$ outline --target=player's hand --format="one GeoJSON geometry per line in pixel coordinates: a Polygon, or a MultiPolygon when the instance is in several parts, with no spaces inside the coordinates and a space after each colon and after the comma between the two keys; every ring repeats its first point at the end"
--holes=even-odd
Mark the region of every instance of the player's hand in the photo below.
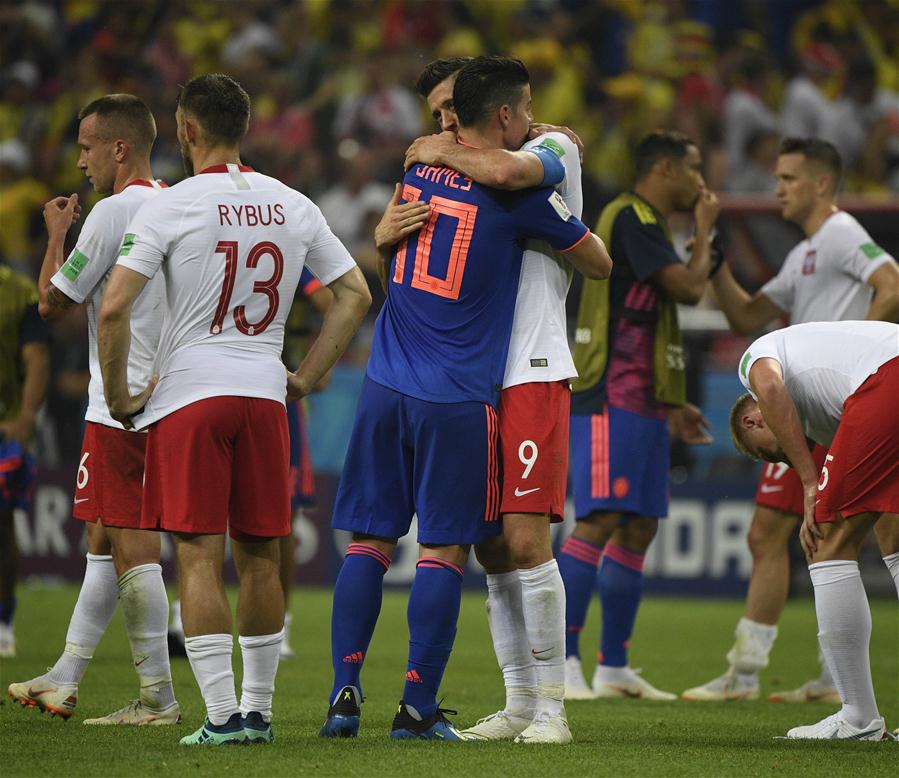
{"type": "Polygon", "coordinates": [[[36,423],[35,417],[30,414],[20,414],[16,417],[0,423],[0,439],[13,440],[24,446],[28,444],[33,435],[36,423]]]}
{"type": "Polygon", "coordinates": [[[580,161],[583,162],[585,147],[579,136],[569,128],[564,126],[556,126],[548,124],[534,123],[530,125],[528,136],[529,141],[541,135],[551,132],[558,132],[567,136],[577,147],[580,161]]]}
{"type": "Polygon", "coordinates": [[[383,292],[388,293],[388,278],[392,247],[409,235],[419,230],[427,221],[429,210],[428,203],[417,200],[402,204],[402,184],[397,184],[392,198],[375,230],[374,237],[379,256],[377,270],[383,292]]]}
{"type": "Polygon", "coordinates": [[[113,400],[108,403],[110,414],[114,419],[122,424],[125,429],[130,430],[135,428],[131,418],[143,409],[158,384],[159,379],[159,375],[155,374],[150,380],[147,386],[137,395],[133,396],[129,396],[126,400],[119,402],[113,400]]]}
{"type": "Polygon", "coordinates": [[[49,201],[44,205],[43,212],[44,219],[49,235],[65,234],[72,225],[81,217],[81,207],[78,202],[78,196],[76,192],[68,197],[59,196],[49,201]]]}
{"type": "Polygon", "coordinates": [[[818,496],[818,483],[814,483],[803,485],[804,501],[804,512],[799,534],[801,545],[806,556],[807,561],[811,562],[818,545],[818,540],[822,539],[822,534],[815,520],[815,507],[818,496]]]}
{"type": "Polygon", "coordinates": [[[707,237],[716,221],[720,211],[720,202],[714,192],[704,188],[701,192],[694,208],[694,215],[697,233],[707,237]]]}
{"type": "Polygon", "coordinates": [[[678,438],[688,444],[695,445],[706,445],[713,442],[713,438],[709,432],[711,424],[698,407],[689,402],[672,410],[669,414],[669,430],[671,435],[678,438]]]}
{"type": "Polygon", "coordinates": [[[450,151],[457,145],[456,134],[448,130],[439,134],[419,137],[407,148],[405,156],[404,169],[408,170],[413,164],[418,163],[438,166],[446,163],[442,153],[450,151]]]}
{"type": "Polygon", "coordinates": [[[315,385],[310,385],[295,372],[287,371],[287,387],[286,402],[293,402],[299,400],[313,392],[315,389],[315,385]]]}

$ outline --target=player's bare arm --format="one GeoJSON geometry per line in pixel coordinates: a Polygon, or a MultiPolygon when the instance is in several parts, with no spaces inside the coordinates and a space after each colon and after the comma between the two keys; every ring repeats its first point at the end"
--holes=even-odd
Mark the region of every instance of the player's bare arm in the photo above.
{"type": "Polygon", "coordinates": [[[772,321],[776,320],[785,313],[760,291],[751,296],[738,283],[725,262],[712,277],[712,287],[719,305],[733,331],[739,334],[749,334],[757,331],[772,321]]]}
{"type": "Polygon", "coordinates": [[[574,267],[586,277],[592,280],[604,280],[610,276],[612,268],[612,260],[604,243],[598,236],[591,232],[580,243],[562,255],[571,262],[574,267]]]}
{"type": "Polygon", "coordinates": [[[402,184],[396,184],[393,196],[375,230],[374,239],[379,256],[378,273],[382,288],[386,293],[388,288],[387,277],[393,246],[409,235],[419,230],[425,223],[428,217],[429,207],[427,203],[416,200],[406,203],[402,203],[402,184]]]}
{"type": "Polygon", "coordinates": [[[159,376],[153,376],[147,387],[134,397],[130,395],[127,376],[127,364],[131,341],[130,320],[133,303],[148,282],[148,278],[128,268],[117,266],[113,270],[103,297],[98,319],[98,338],[99,358],[106,401],[111,415],[127,429],[134,428],[130,418],[144,406],[155,388],[159,376]]]}
{"type": "Polygon", "coordinates": [[[24,445],[28,443],[33,435],[38,411],[45,397],[50,372],[49,361],[49,347],[44,342],[28,342],[21,347],[21,360],[24,371],[20,408],[18,413],[15,417],[0,423],[0,436],[15,440],[24,445]]]}
{"type": "Polygon", "coordinates": [[[48,233],[48,242],[40,272],[38,285],[39,291],[39,304],[38,311],[42,318],[52,320],[60,318],[68,308],[77,304],[53,285],[50,280],[64,262],[64,247],[66,234],[71,226],[80,218],[81,210],[76,193],[68,197],[56,197],[46,203],[43,210],[43,214],[48,233]]]}
{"type": "Polygon", "coordinates": [[[805,508],[800,537],[806,555],[810,556],[817,548],[817,539],[822,536],[815,522],[815,502],[817,498],[818,474],[794,403],[784,383],[782,368],[776,360],[769,358],[757,359],[750,369],[748,376],[750,386],[758,398],[758,406],[762,419],[778,442],[789,464],[794,468],[803,485],[805,508]]]}
{"type": "Polygon", "coordinates": [[[669,414],[668,422],[670,435],[677,438],[690,445],[707,445],[714,441],[709,431],[711,427],[710,423],[698,407],[690,403],[681,406],[673,408],[669,414]]]}
{"type": "Polygon", "coordinates": [[[899,265],[894,261],[890,261],[878,268],[868,279],[868,284],[874,288],[874,295],[865,319],[893,322],[899,322],[899,265]]]}
{"type": "Polygon", "coordinates": [[[513,151],[502,149],[476,149],[458,144],[454,132],[444,132],[437,135],[423,136],[414,141],[406,151],[405,167],[406,171],[415,163],[449,167],[486,186],[497,189],[514,190],[538,186],[543,182],[545,173],[543,164],[538,157],[529,152],[513,151]]]}
{"type": "Polygon", "coordinates": [[[662,287],[666,294],[677,302],[695,306],[702,298],[710,271],[710,235],[720,211],[720,204],[716,194],[705,188],[701,191],[694,208],[695,232],[695,239],[689,261],[685,263],[675,262],[668,264],[653,277],[662,287]]]}
{"type": "MultiPolygon", "coordinates": [[[[345,351],[371,304],[371,296],[364,278],[359,268],[355,267],[328,285],[334,296],[334,300],[325,316],[320,332],[297,371],[287,375],[287,401],[297,400],[309,394],[345,351]]],[[[105,364],[102,349],[102,332],[101,328],[101,366],[105,364]]]]}

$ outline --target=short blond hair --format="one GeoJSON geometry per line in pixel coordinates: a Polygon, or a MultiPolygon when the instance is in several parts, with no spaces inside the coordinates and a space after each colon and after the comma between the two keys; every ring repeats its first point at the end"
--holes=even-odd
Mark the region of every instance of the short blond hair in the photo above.
{"type": "Polygon", "coordinates": [[[750,404],[758,402],[747,392],[738,397],[730,411],[729,422],[733,445],[739,453],[757,461],[760,457],[748,449],[742,435],[744,428],[741,422],[743,416],[746,412],[750,404]]]}

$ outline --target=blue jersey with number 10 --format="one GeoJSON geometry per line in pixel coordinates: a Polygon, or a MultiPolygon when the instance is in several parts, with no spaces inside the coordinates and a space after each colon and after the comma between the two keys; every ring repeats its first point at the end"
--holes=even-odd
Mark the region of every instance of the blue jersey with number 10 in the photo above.
{"type": "Polygon", "coordinates": [[[476,401],[495,404],[501,387],[510,337],[525,239],[543,239],[558,251],[570,250],[590,233],[568,210],[562,198],[550,187],[508,193],[483,187],[449,168],[414,165],[404,178],[403,199],[428,201],[431,210],[425,226],[396,246],[389,271],[389,294],[377,321],[367,375],[377,383],[417,399],[441,403],[476,401]]]}

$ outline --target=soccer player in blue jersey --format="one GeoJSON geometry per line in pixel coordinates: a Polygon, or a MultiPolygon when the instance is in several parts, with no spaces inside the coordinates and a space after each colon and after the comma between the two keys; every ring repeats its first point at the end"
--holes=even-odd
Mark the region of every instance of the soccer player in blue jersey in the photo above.
{"type": "MultiPolygon", "coordinates": [[[[548,188],[512,193],[487,189],[449,168],[415,164],[403,180],[403,199],[429,202],[426,225],[395,247],[389,270],[389,296],[377,322],[370,361],[335,506],[333,527],[353,531],[353,539],[335,588],[332,622],[332,658],[336,677],[322,736],[351,736],[357,734],[361,696],[360,671],[380,608],[382,580],[399,537],[407,533],[413,514],[417,514],[421,552],[409,601],[410,652],[404,692],[390,735],[395,738],[463,739],[438,709],[436,693],[452,648],[461,595],[462,572],[470,545],[500,532],[496,406],[503,379],[525,237],[539,238],[587,262],[604,249],[580,221],[572,217],[559,196],[548,188]]],[[[476,59],[462,70],[481,87],[469,92],[470,103],[457,107],[460,142],[484,148],[520,148],[530,125],[530,92],[526,67],[517,60],[489,57],[476,59]]]]}

